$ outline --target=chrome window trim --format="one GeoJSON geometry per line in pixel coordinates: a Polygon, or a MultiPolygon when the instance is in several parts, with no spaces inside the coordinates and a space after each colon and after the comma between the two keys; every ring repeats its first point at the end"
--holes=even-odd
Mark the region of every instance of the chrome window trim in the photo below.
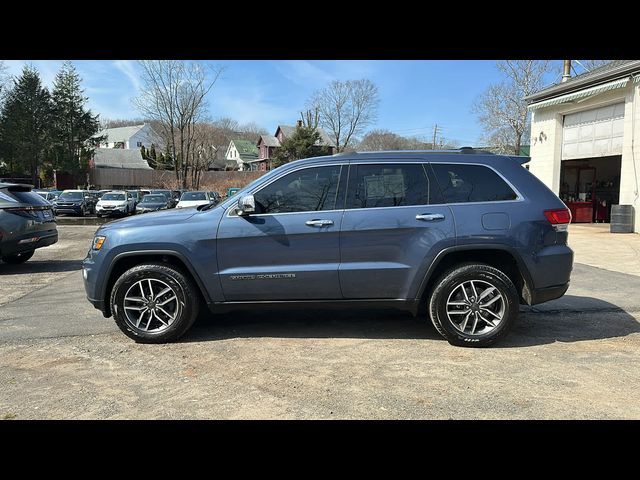
{"type": "MultiPolygon", "coordinates": [[[[431,164],[458,165],[465,165],[478,166],[488,168],[498,175],[514,192],[517,197],[516,199],[506,200],[444,203],[401,206],[376,207],[356,208],[349,208],[329,210],[273,213],[260,214],[250,215],[253,217],[258,217],[280,215],[303,214],[326,212],[330,212],[391,209],[405,208],[428,207],[456,206],[486,204],[499,204],[519,202],[523,202],[525,198],[520,192],[508,179],[492,166],[483,163],[471,162],[429,161],[422,158],[415,157],[406,159],[384,160],[371,161],[371,159],[347,159],[343,162],[315,165],[308,165],[304,166],[284,172],[267,183],[258,187],[247,194],[255,194],[272,183],[288,174],[302,170],[312,168],[335,166],[368,165],[391,164],[406,164],[411,165],[417,163],[424,165],[431,164]]],[[[237,215],[233,215],[237,209],[237,206],[230,205],[227,212],[226,216],[241,218],[237,215]]],[[[350,167],[347,173],[350,174],[350,167]]]]}

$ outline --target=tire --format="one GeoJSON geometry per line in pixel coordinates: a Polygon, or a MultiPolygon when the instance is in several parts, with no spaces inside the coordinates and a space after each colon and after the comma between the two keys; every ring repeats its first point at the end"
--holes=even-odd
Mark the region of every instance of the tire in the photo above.
{"type": "Polygon", "coordinates": [[[29,260],[34,254],[35,250],[4,256],[2,257],[2,261],[8,264],[20,264],[25,262],[29,260]]]}
{"type": "Polygon", "coordinates": [[[519,298],[516,288],[507,275],[495,268],[485,264],[472,263],[459,265],[445,272],[437,281],[428,301],[428,310],[431,321],[439,333],[452,345],[467,347],[488,347],[505,336],[518,316],[519,306],[519,298]],[[481,302],[477,303],[476,298],[484,298],[481,302]],[[478,297],[474,297],[473,289],[475,290],[478,297]]]}
{"type": "Polygon", "coordinates": [[[139,343],[167,343],[177,340],[188,331],[195,321],[198,315],[200,299],[199,292],[191,279],[181,271],[172,266],[156,263],[149,263],[136,266],[126,271],[118,278],[113,287],[110,297],[110,305],[116,323],[122,332],[139,343]],[[154,294],[160,294],[167,286],[172,291],[157,297],[162,307],[167,307],[163,314],[157,305],[155,312],[149,314],[150,320],[146,322],[147,317],[146,313],[136,314],[137,310],[125,309],[125,295],[129,293],[128,298],[134,298],[139,299],[134,301],[128,300],[126,306],[134,308],[147,308],[155,305],[148,303],[149,281],[154,288],[154,294]],[[173,294],[177,299],[165,303],[173,294]],[[142,285],[143,291],[141,294],[139,282],[146,280],[142,285]],[[148,299],[140,301],[143,292],[148,299]],[[140,317],[139,326],[134,325],[140,317]],[[175,315],[175,319],[170,320],[171,315],[175,315]],[[163,318],[167,325],[163,325],[163,318]]]}
{"type": "Polygon", "coordinates": [[[99,218],[103,217],[102,216],[102,214],[98,213],[96,213],[96,217],[99,218]]]}
{"type": "Polygon", "coordinates": [[[86,208],[87,207],[83,205],[81,211],[81,216],[83,217],[87,216],[88,212],[86,208]]]}

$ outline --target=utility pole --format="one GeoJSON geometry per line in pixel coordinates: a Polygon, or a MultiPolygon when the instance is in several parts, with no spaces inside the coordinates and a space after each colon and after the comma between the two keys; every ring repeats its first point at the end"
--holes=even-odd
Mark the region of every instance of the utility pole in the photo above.
{"type": "Polygon", "coordinates": [[[433,138],[432,145],[432,149],[436,150],[436,146],[437,134],[438,134],[440,129],[437,124],[434,125],[433,138]]]}

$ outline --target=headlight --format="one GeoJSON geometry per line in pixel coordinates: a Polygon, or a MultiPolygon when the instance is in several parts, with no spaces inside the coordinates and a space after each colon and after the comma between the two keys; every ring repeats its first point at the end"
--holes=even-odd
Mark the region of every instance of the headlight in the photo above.
{"type": "Polygon", "coordinates": [[[105,236],[95,236],[93,240],[92,250],[100,250],[105,242],[106,238],[105,236]]]}

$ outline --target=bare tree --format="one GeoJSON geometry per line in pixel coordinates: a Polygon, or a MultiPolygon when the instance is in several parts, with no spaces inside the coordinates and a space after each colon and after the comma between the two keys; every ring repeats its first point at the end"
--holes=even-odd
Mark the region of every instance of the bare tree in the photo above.
{"type": "Polygon", "coordinates": [[[205,98],[222,72],[222,68],[215,68],[210,72],[199,62],[191,62],[171,60],[163,60],[157,61],[146,60],[138,62],[142,69],[141,79],[143,84],[140,95],[132,101],[144,117],[157,121],[158,129],[172,156],[176,177],[186,189],[187,183],[187,175],[190,169],[196,133],[195,124],[204,119],[207,113],[205,98]]]}
{"type": "Polygon", "coordinates": [[[531,60],[509,60],[497,62],[497,67],[505,75],[505,80],[501,83],[490,85],[484,93],[477,99],[472,108],[473,112],[477,114],[484,131],[484,139],[491,146],[503,152],[510,152],[518,156],[523,137],[526,137],[530,127],[530,119],[524,97],[534,93],[542,88],[544,75],[550,68],[549,61],[531,60]]]}
{"type": "Polygon", "coordinates": [[[325,88],[314,93],[307,103],[308,108],[319,112],[321,126],[327,129],[329,134],[335,142],[338,152],[343,151],[354,137],[364,132],[365,128],[375,122],[377,115],[377,110],[379,102],[377,86],[368,79],[341,81],[337,80],[333,81],[325,88]]]}
{"type": "Polygon", "coordinates": [[[382,130],[373,130],[369,132],[363,137],[358,146],[358,150],[365,151],[399,150],[406,149],[408,142],[406,138],[387,130],[382,130]]]}
{"type": "Polygon", "coordinates": [[[123,127],[134,126],[144,124],[145,120],[141,118],[127,119],[114,119],[102,118],[100,123],[102,129],[123,127]]]}

